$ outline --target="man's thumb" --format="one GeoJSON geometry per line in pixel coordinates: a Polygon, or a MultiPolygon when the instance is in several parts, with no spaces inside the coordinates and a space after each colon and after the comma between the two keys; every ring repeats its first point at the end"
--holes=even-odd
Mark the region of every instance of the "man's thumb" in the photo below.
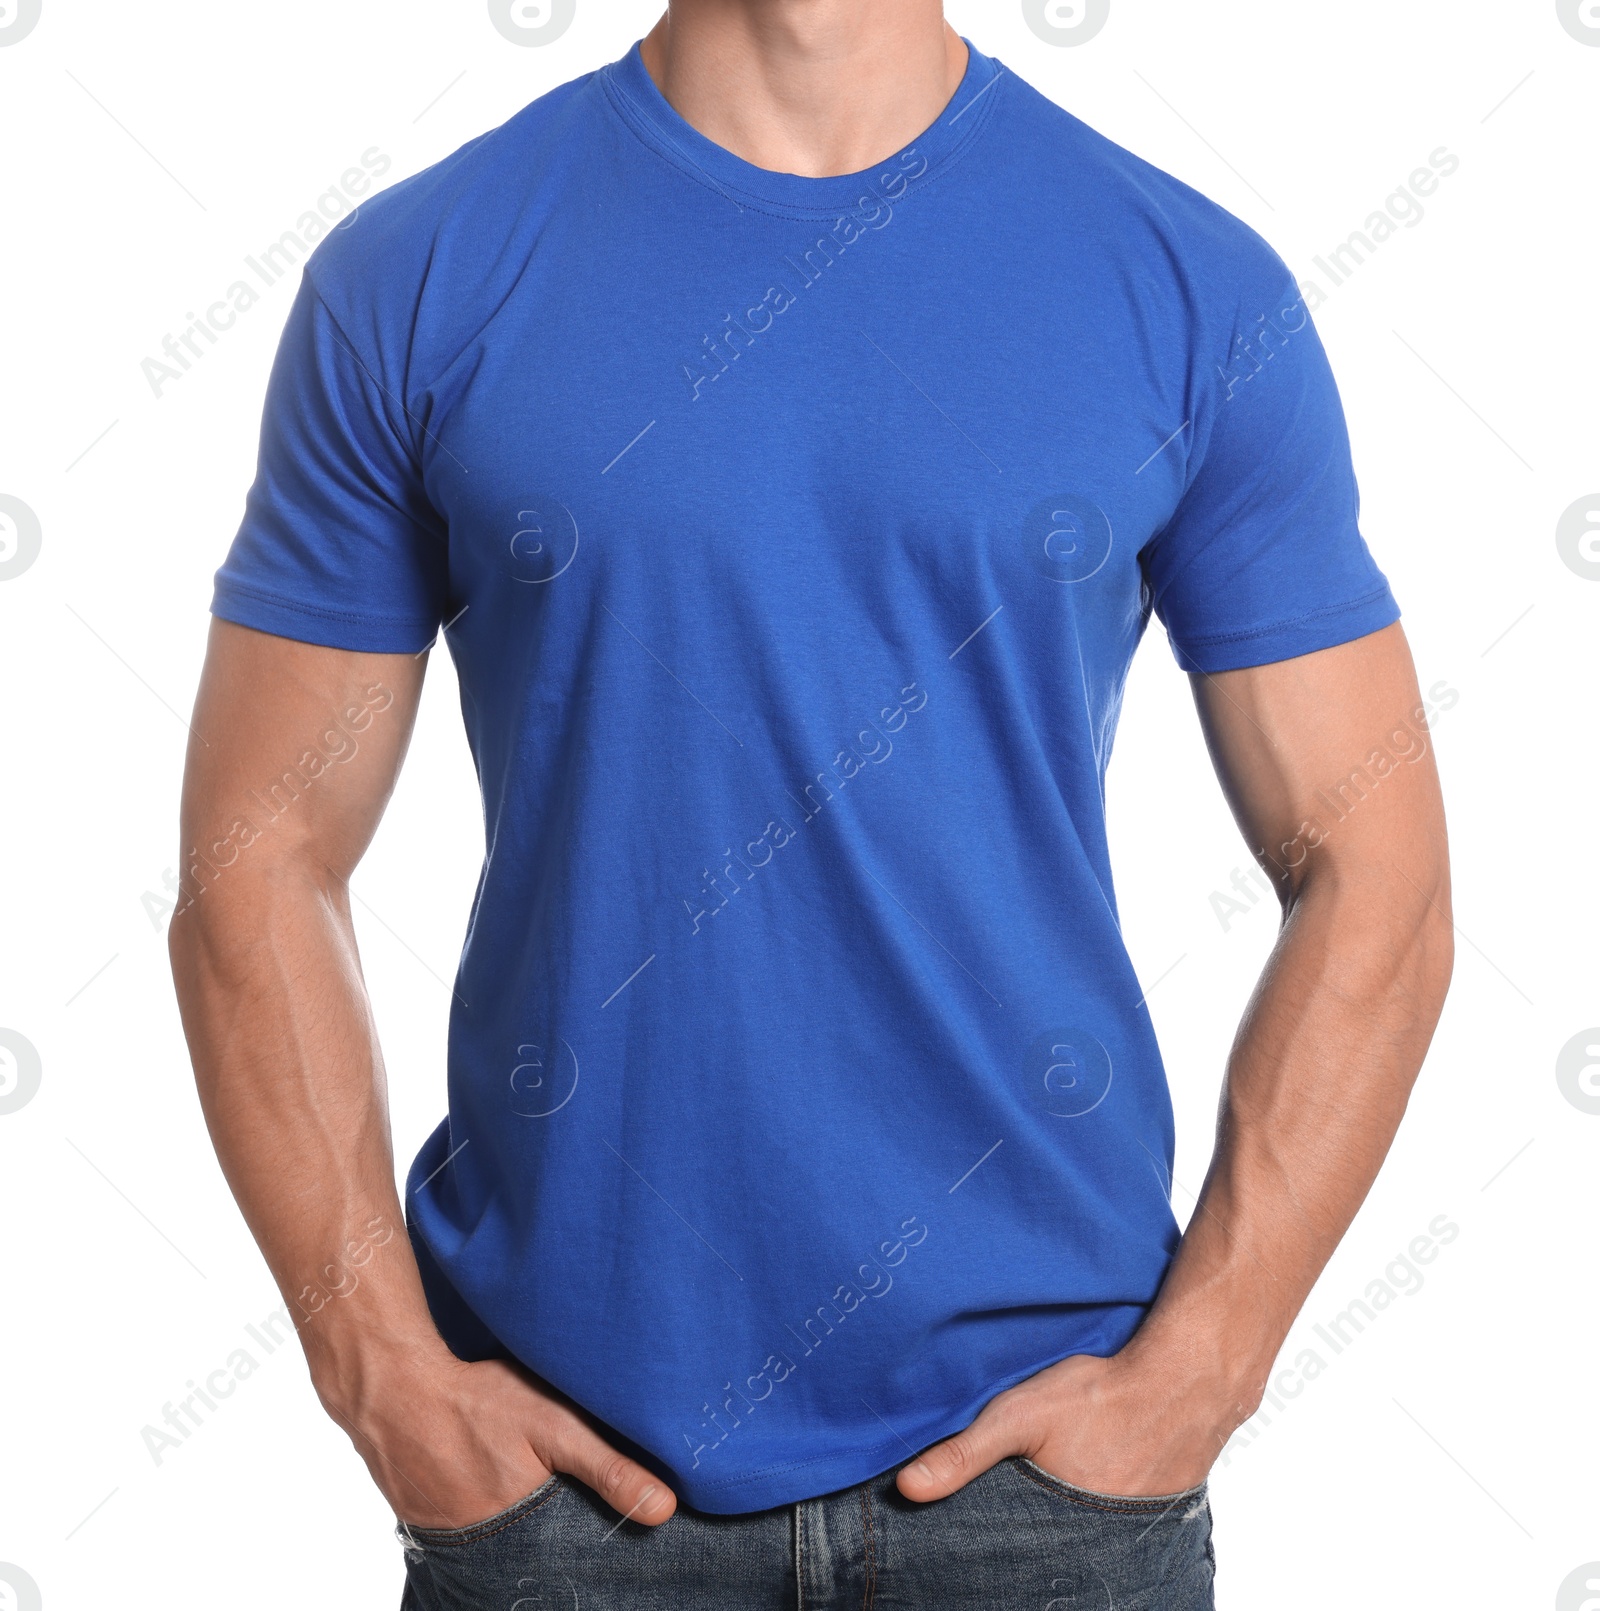
{"type": "Polygon", "coordinates": [[[898,1472],[897,1485],[903,1496],[920,1503],[941,1499],[958,1490],[1019,1449],[1009,1419],[992,1404],[984,1409],[969,1428],[927,1449],[898,1472]]]}

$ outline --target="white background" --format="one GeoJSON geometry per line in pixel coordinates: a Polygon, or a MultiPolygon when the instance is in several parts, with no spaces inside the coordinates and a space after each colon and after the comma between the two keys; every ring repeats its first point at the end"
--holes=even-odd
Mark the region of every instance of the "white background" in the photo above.
{"type": "MultiPolygon", "coordinates": [[[[583,0],[566,36],[537,50],[507,43],[477,0],[281,0],[271,6],[47,0],[37,30],[1,53],[0,490],[31,505],[44,529],[40,558],[0,587],[0,684],[5,691],[0,1022],[39,1049],[42,1089],[0,1122],[0,1555],[37,1579],[45,1607],[394,1607],[402,1572],[387,1510],[346,1441],[320,1414],[297,1351],[284,1348],[158,1467],[139,1435],[280,1302],[216,1168],[194,1097],[155,909],[176,855],[176,795],[211,586],[252,474],[261,392],[293,286],[281,283],[158,401],[139,367],[373,145],[394,159],[391,180],[434,161],[549,88],[618,56],[655,18],[644,2],[583,0]]],[[[1453,994],[1394,1155],[1287,1348],[1358,1295],[1440,1213],[1461,1227],[1415,1294],[1399,1300],[1215,1474],[1220,1605],[1236,1611],[1376,1606],[1551,1607],[1572,1569],[1600,1557],[1595,1192],[1600,1120],[1562,1097],[1553,1071],[1560,1047],[1600,1019],[1593,935],[1597,581],[1562,564],[1554,536],[1562,511],[1600,488],[1596,196],[1600,54],[1563,31],[1552,0],[1282,5],[1276,0],[1113,0],[1110,25],[1078,49],[1041,42],[1011,0],[950,4],[960,31],[1080,117],[1241,214],[1329,296],[1315,315],[1343,386],[1362,482],[1365,530],[1401,601],[1424,688],[1443,680],[1460,698],[1435,726],[1455,855],[1459,957],[1453,994]],[[1425,211],[1336,289],[1312,260],[1349,236],[1441,145],[1461,160],[1425,211]]],[[[1156,628],[1136,661],[1110,784],[1117,872],[1128,937],[1162,1034],[1179,1114],[1178,1208],[1203,1175],[1223,1055],[1275,927],[1266,902],[1222,927],[1209,899],[1247,859],[1208,771],[1186,686],[1156,628]]],[[[408,773],[357,885],[358,927],[389,1064],[401,1160],[442,1115],[447,989],[482,846],[480,818],[447,658],[435,656],[408,773]]]]}

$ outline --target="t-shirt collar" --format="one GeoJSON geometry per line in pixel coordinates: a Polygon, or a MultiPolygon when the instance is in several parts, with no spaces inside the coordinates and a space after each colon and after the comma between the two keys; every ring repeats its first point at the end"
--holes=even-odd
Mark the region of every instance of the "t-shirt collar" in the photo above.
{"type": "Polygon", "coordinates": [[[818,178],[766,170],[749,163],[695,130],[664,98],[645,65],[637,42],[623,58],[604,69],[602,80],[614,104],[636,132],[681,167],[685,167],[740,204],[801,216],[832,216],[854,207],[874,193],[881,174],[914,172],[918,183],[949,162],[978,132],[998,99],[997,82],[1005,70],[966,41],[969,61],[957,90],[932,126],[898,152],[858,173],[818,178]]]}

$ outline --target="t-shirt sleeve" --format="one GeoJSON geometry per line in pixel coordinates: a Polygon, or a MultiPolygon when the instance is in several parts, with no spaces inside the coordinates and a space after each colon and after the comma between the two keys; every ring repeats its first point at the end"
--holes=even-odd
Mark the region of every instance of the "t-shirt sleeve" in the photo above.
{"type": "Polygon", "coordinates": [[[426,497],[413,432],[401,395],[402,377],[387,375],[380,355],[359,353],[306,275],[285,328],[268,389],[256,479],[248,495],[244,520],[215,582],[213,614],[238,624],[302,641],[362,652],[414,653],[431,643],[444,614],[448,583],[445,525],[426,497]]]}
{"type": "Polygon", "coordinates": [[[1327,357],[1289,272],[1274,257],[1284,291],[1254,306],[1242,297],[1231,328],[1200,384],[1186,484],[1173,517],[1141,554],[1155,612],[1166,626],[1175,656],[1186,671],[1217,672],[1284,660],[1365,636],[1398,620],[1399,609],[1358,528],[1359,500],[1342,406],[1327,357]]]}

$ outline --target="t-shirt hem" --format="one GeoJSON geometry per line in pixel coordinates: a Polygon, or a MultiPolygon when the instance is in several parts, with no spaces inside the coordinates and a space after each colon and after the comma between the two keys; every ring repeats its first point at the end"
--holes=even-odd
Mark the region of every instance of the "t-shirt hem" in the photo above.
{"type": "Polygon", "coordinates": [[[320,646],[366,653],[418,653],[432,644],[439,623],[421,618],[398,618],[371,616],[300,603],[219,576],[215,581],[211,613],[218,618],[262,632],[320,646]]]}
{"type": "Polygon", "coordinates": [[[1126,1344],[1146,1310],[1143,1305],[1119,1305],[1114,1307],[1115,1322],[1108,1321],[1089,1337],[1079,1337],[1056,1353],[1034,1360],[989,1384],[981,1401],[957,1407],[917,1429],[909,1439],[896,1433],[859,1448],[763,1468],[740,1476],[700,1483],[680,1469],[671,1473],[681,1498],[696,1509],[711,1514],[741,1514],[800,1502],[845,1489],[870,1480],[909,1461],[926,1448],[969,1427],[987,1401],[1066,1358],[1085,1353],[1107,1358],[1126,1344]]]}
{"type": "Polygon", "coordinates": [[[1209,674],[1275,663],[1351,642],[1387,627],[1400,618],[1399,607],[1387,584],[1357,599],[1289,620],[1228,633],[1196,638],[1169,637],[1178,665],[1185,671],[1209,674]]]}
{"type": "MultiPolygon", "coordinates": [[[[909,1460],[914,1452],[893,1436],[866,1447],[774,1467],[756,1475],[702,1485],[680,1474],[676,1480],[682,1497],[696,1509],[711,1514],[734,1515],[775,1508],[845,1489],[879,1476],[903,1460],[909,1460]]],[[[926,1439],[922,1448],[959,1430],[964,1423],[958,1422],[926,1439]]]]}

